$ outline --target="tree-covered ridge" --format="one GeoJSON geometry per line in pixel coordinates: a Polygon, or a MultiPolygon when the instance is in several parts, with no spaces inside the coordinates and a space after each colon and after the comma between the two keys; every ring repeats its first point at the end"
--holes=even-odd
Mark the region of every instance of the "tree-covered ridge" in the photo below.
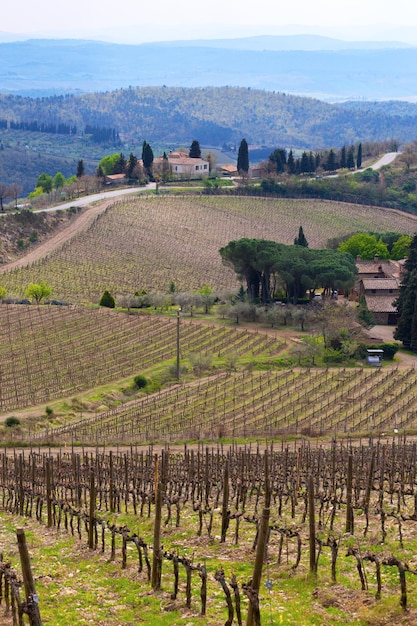
{"type": "Polygon", "coordinates": [[[196,137],[201,144],[210,145],[237,144],[245,136],[249,144],[274,146],[281,145],[291,148],[315,149],[364,141],[376,141],[394,137],[400,141],[410,141],[416,137],[417,107],[410,107],[407,115],[390,115],[389,111],[355,110],[337,105],[331,105],[316,99],[246,88],[225,86],[218,88],[146,87],[128,88],[102,93],[92,93],[75,96],[58,96],[34,99],[20,96],[0,95],[0,119],[26,123],[65,124],[84,130],[85,126],[117,129],[123,142],[141,142],[146,138],[152,143],[187,145],[196,137]]]}

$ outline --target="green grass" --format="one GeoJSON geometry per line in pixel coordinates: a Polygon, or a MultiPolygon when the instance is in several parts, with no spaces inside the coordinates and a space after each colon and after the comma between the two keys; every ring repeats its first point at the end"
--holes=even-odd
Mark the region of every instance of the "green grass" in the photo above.
{"type": "MultiPolygon", "coordinates": [[[[40,600],[42,623],[57,626],[97,624],[104,626],[147,624],[162,626],[180,626],[188,624],[218,626],[226,621],[227,614],[224,594],[213,576],[216,569],[224,568],[227,582],[233,572],[240,583],[250,580],[255,556],[250,548],[254,526],[242,527],[239,547],[232,544],[232,529],[227,544],[220,544],[217,536],[197,538],[195,534],[195,516],[183,515],[181,528],[163,527],[163,540],[165,548],[194,558],[194,562],[205,562],[208,569],[208,607],[206,617],[200,617],[199,578],[193,574],[191,609],[185,606],[185,573],[180,567],[180,587],[177,601],[170,598],[173,586],[172,566],[164,560],[161,591],[153,592],[144,574],[138,574],[136,550],[129,543],[127,569],[121,570],[120,539],[116,540],[116,561],[109,562],[109,539],[106,544],[106,553],[87,550],[84,532],[81,542],[62,531],[49,530],[32,519],[22,519],[2,512],[0,516],[1,548],[15,569],[20,570],[14,535],[15,527],[24,527],[31,559],[35,583],[40,600]]],[[[399,583],[396,569],[384,567],[382,572],[383,584],[382,598],[377,603],[374,599],[375,587],[374,565],[367,566],[368,592],[361,592],[354,558],[345,558],[342,538],[338,562],[337,585],[331,584],[329,550],[324,549],[320,558],[317,578],[308,574],[308,551],[304,541],[301,564],[295,573],[291,572],[291,554],[287,566],[284,552],[283,564],[279,566],[275,563],[276,543],[273,539],[269,549],[269,559],[264,568],[260,597],[262,623],[289,626],[308,626],[352,624],[358,626],[394,623],[403,624],[414,623],[417,582],[415,575],[407,574],[407,581],[410,613],[404,615],[399,607],[399,583]],[[267,589],[265,583],[268,578],[272,583],[272,590],[267,589]]],[[[152,520],[135,518],[131,515],[108,515],[109,519],[117,519],[117,524],[127,524],[146,538],[152,535],[152,520]]],[[[383,550],[401,554],[394,532],[390,530],[383,550]]],[[[412,556],[417,549],[417,540],[411,536],[407,543],[405,552],[412,556]]],[[[242,593],[242,611],[245,620],[247,604],[242,593]]],[[[355,539],[362,544],[372,543],[371,538],[367,541],[355,539]]]]}

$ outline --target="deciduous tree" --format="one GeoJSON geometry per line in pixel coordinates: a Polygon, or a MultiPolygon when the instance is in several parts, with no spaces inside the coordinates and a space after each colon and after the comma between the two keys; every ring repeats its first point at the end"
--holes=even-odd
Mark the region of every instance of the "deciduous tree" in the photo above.
{"type": "Polygon", "coordinates": [[[38,304],[45,298],[49,297],[52,292],[52,288],[43,281],[38,284],[34,283],[29,284],[25,292],[25,296],[33,300],[38,304]]]}
{"type": "Polygon", "coordinates": [[[16,183],[12,183],[9,187],[9,196],[13,199],[15,203],[15,207],[17,208],[17,201],[19,197],[23,190],[22,186],[16,183]]]}
{"type": "Polygon", "coordinates": [[[66,180],[62,172],[57,172],[53,178],[53,188],[55,189],[59,189],[63,187],[66,181],[66,180]]]}
{"type": "Polygon", "coordinates": [[[45,193],[50,193],[52,189],[53,185],[53,180],[51,176],[45,173],[41,173],[38,177],[36,185],[36,187],[41,187],[44,194],[45,193]]]}
{"type": "Polygon", "coordinates": [[[380,259],[388,259],[390,255],[386,244],[374,235],[365,233],[358,233],[353,235],[347,240],[339,245],[339,251],[348,253],[355,258],[358,256],[365,260],[372,260],[377,254],[380,259]]]}

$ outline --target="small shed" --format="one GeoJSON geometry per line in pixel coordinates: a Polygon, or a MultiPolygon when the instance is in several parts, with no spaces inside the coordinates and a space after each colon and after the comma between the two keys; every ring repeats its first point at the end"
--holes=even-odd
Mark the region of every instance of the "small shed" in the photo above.
{"type": "Polygon", "coordinates": [[[376,367],[381,367],[382,363],[383,355],[383,350],[381,349],[367,349],[367,355],[366,359],[369,366],[370,365],[376,367]]]}

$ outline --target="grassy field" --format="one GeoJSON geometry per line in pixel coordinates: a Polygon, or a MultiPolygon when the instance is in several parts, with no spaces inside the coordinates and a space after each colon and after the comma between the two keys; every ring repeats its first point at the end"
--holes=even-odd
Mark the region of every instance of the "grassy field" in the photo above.
{"type": "Polygon", "coordinates": [[[395,211],[341,203],[282,199],[238,198],[193,196],[189,197],[155,197],[124,200],[116,203],[97,218],[91,226],[41,260],[28,267],[3,274],[0,284],[6,288],[10,296],[22,297],[28,284],[45,280],[52,288],[52,297],[73,303],[97,303],[106,288],[115,295],[132,295],[143,290],[167,292],[172,282],[178,291],[196,290],[208,283],[213,290],[238,289],[239,284],[232,270],[223,266],[218,250],[231,240],[243,237],[265,238],[288,244],[292,244],[301,224],[311,248],[324,247],[329,238],[357,231],[375,230],[414,233],[417,227],[416,217],[395,211]]]}

